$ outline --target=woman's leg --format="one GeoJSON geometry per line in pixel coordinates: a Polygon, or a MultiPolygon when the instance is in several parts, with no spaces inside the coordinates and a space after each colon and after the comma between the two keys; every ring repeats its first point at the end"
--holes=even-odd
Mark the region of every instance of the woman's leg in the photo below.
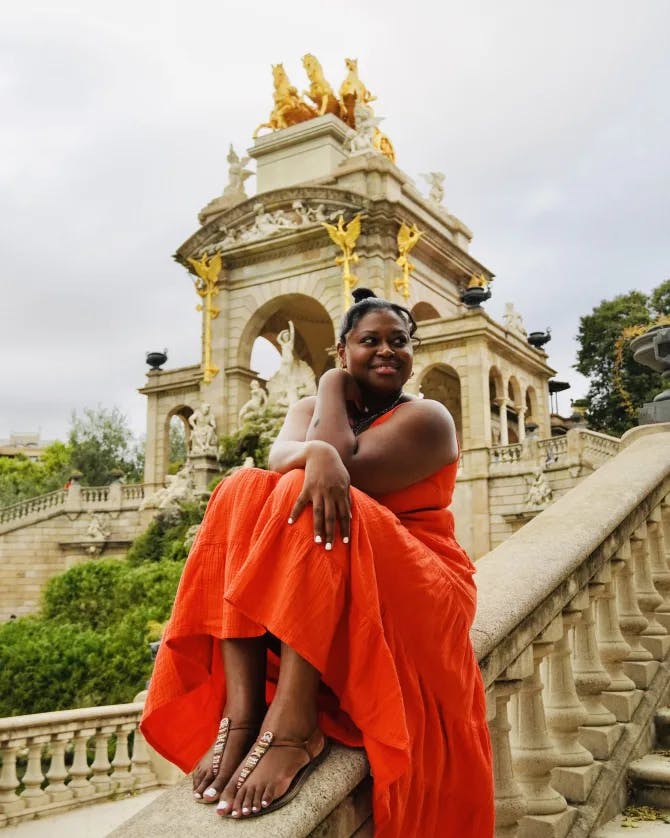
{"type": "Polygon", "coordinates": [[[266,668],[266,636],[221,640],[220,646],[226,679],[226,700],[223,716],[229,718],[231,726],[216,777],[212,771],[213,744],[193,772],[194,797],[210,802],[218,800],[221,791],[257,736],[261,720],[266,713],[265,694],[266,668]]]}
{"type": "MultiPolygon", "coordinates": [[[[275,697],[260,727],[260,733],[270,730],[277,739],[290,739],[298,742],[306,740],[314,733],[317,726],[317,695],[320,679],[319,671],[287,645],[282,642],[280,671],[275,697]]],[[[284,794],[295,776],[309,761],[304,749],[292,747],[271,747],[237,792],[235,788],[242,765],[238,766],[221,795],[217,810],[222,814],[231,814],[235,817],[240,817],[259,810],[284,794]]]]}

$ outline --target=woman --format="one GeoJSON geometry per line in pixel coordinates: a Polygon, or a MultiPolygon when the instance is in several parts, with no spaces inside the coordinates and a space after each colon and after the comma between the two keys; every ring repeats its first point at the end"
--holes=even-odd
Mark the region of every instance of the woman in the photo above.
{"type": "Polygon", "coordinates": [[[216,487],[186,567],[156,664],[141,730],[156,749],[193,775],[195,800],[215,803],[219,814],[241,819],[274,810],[290,800],[327,751],[327,737],[351,746],[364,746],[372,768],[375,835],[384,838],[427,836],[488,837],[494,832],[491,759],[482,682],[468,636],[475,609],[474,567],[453,538],[453,519],[448,509],[457,470],[458,448],[452,417],[440,403],[403,394],[402,388],[412,373],[414,320],[407,310],[360,289],[344,319],[337,347],[340,367],[321,376],[317,396],[303,399],[291,408],[270,454],[270,471],[242,469],[216,487]]]}

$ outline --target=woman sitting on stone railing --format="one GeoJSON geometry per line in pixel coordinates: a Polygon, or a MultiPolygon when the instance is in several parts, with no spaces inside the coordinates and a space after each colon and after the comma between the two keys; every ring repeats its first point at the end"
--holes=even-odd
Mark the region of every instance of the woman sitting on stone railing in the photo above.
{"type": "Polygon", "coordinates": [[[317,396],[303,399],[291,408],[270,456],[271,471],[243,468],[217,487],[186,566],[152,679],[142,729],[154,748],[187,771],[194,768],[194,798],[201,802],[216,803],[219,814],[237,817],[265,814],[289,802],[327,750],[327,737],[351,746],[364,746],[371,764],[375,834],[384,838],[443,835],[486,838],[494,831],[491,759],[482,682],[468,634],[476,606],[472,564],[454,539],[450,502],[456,476],[458,448],[453,421],[441,403],[405,395],[401,389],[412,373],[414,321],[408,310],[362,291],[344,318],[337,347],[341,368],[322,375],[317,396]]]}

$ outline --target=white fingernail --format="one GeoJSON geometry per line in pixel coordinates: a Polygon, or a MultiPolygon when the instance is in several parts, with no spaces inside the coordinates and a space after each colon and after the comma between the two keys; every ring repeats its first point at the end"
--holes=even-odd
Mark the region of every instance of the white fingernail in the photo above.
{"type": "Polygon", "coordinates": [[[349,537],[347,536],[346,535],[343,539],[343,543],[348,544],[349,542],[349,537]]]}
{"type": "Polygon", "coordinates": [[[318,544],[322,543],[322,539],[321,536],[317,535],[314,540],[316,541],[314,542],[318,544]]]}
{"type": "Polygon", "coordinates": [[[291,517],[289,517],[288,520],[288,524],[292,524],[294,523],[294,519],[291,517]]]}
{"type": "Polygon", "coordinates": [[[332,550],[332,544],[329,542],[328,541],[325,545],[325,549],[328,550],[332,550]]]}

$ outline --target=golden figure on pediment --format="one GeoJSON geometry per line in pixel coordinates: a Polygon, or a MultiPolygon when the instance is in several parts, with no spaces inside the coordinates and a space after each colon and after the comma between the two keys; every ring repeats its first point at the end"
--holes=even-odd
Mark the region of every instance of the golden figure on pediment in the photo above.
{"type": "Polygon", "coordinates": [[[350,127],[355,128],[355,106],[357,102],[367,105],[369,103],[377,99],[366,87],[360,79],[358,75],[358,60],[346,58],[345,61],[347,67],[348,73],[340,88],[339,94],[340,108],[340,118],[347,123],[350,127]]]}
{"type": "Polygon", "coordinates": [[[317,113],[310,105],[303,100],[296,87],[291,85],[282,63],[272,66],[274,89],[274,106],[268,122],[261,123],[252,134],[255,139],[263,128],[268,128],[273,131],[288,127],[315,117],[317,113]]]}

